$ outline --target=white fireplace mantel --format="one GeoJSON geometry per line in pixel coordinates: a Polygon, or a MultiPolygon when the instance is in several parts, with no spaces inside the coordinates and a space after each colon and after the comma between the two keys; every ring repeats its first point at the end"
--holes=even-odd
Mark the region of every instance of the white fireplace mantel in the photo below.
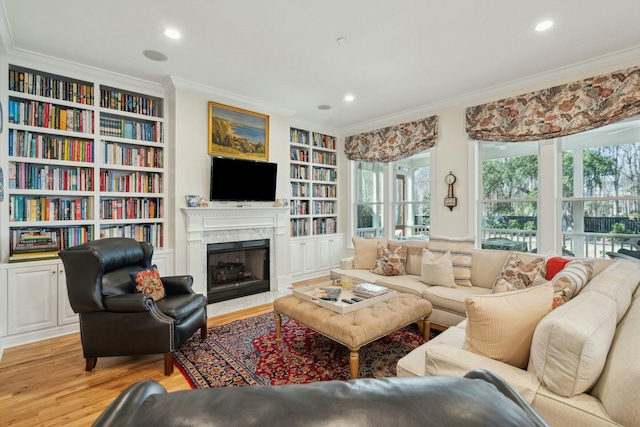
{"type": "Polygon", "coordinates": [[[272,291],[285,290],[291,283],[289,268],[288,215],[289,208],[285,207],[246,207],[235,206],[231,207],[213,207],[181,208],[187,219],[187,263],[188,273],[194,277],[194,291],[206,295],[207,270],[207,244],[260,239],[270,239],[270,287],[272,291]]]}

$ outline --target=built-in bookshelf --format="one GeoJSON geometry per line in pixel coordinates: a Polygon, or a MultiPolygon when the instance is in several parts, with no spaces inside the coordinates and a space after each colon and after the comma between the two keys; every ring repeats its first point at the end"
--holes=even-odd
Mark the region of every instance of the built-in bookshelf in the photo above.
{"type": "Polygon", "coordinates": [[[0,222],[7,230],[9,251],[2,250],[2,261],[21,261],[56,256],[52,247],[57,245],[60,249],[98,238],[119,236],[130,237],[150,242],[157,248],[164,247],[164,190],[165,186],[163,98],[98,83],[90,80],[61,75],[10,64],[8,68],[7,102],[5,110],[8,125],[3,138],[2,156],[7,169],[5,176],[7,219],[0,222]]]}
{"type": "Polygon", "coordinates": [[[290,180],[291,192],[290,213],[291,237],[333,234],[337,233],[337,165],[336,138],[325,134],[294,128],[290,128],[290,180]]]}

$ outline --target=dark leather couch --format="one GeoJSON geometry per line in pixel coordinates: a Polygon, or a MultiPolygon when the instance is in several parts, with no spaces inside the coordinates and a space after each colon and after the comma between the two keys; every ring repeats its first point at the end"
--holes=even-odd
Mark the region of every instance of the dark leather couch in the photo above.
{"type": "Polygon", "coordinates": [[[149,380],[135,383],[118,396],[96,421],[94,427],[161,426],[279,426],[296,427],[344,426],[353,427],[376,426],[441,426],[501,426],[548,426],[518,393],[502,379],[487,371],[478,370],[469,372],[464,378],[452,377],[427,377],[364,379],[322,382],[299,385],[229,387],[182,391],[168,393],[159,383],[149,380]]]}

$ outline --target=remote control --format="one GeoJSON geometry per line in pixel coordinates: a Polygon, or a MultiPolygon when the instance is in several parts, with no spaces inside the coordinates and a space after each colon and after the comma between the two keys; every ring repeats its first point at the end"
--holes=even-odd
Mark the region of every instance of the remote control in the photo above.
{"type": "Polygon", "coordinates": [[[340,301],[350,304],[354,304],[355,302],[355,301],[348,299],[343,299],[340,301]]]}
{"type": "Polygon", "coordinates": [[[363,299],[358,297],[352,297],[351,300],[356,302],[360,302],[364,300],[363,299]]]}

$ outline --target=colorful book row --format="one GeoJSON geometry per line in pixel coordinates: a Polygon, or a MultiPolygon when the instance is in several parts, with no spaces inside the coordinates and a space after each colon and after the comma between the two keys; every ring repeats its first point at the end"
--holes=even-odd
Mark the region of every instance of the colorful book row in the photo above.
{"type": "Polygon", "coordinates": [[[290,148],[290,159],[294,161],[307,162],[309,158],[308,151],[306,150],[295,148],[290,148]]]}
{"type": "Polygon", "coordinates": [[[36,197],[17,195],[9,197],[9,217],[10,221],[54,221],[77,220],[87,220],[93,218],[93,207],[92,198],[62,199],[64,198],[36,197]]]}
{"type": "Polygon", "coordinates": [[[144,96],[124,93],[115,89],[108,89],[104,88],[100,90],[100,106],[109,109],[156,117],[160,117],[159,101],[144,96]]]}
{"type": "Polygon", "coordinates": [[[91,140],[73,139],[51,136],[18,130],[10,129],[8,134],[9,144],[9,156],[14,156],[54,160],[59,160],[85,162],[94,162],[94,142],[91,140]]]}
{"type": "Polygon", "coordinates": [[[336,213],[335,208],[335,202],[319,201],[313,201],[313,213],[317,215],[331,215],[336,213]]]}
{"type": "Polygon", "coordinates": [[[104,158],[106,164],[147,167],[163,168],[163,149],[158,147],[136,147],[107,142],[104,147],[104,158]]]}
{"type": "Polygon", "coordinates": [[[117,237],[121,237],[132,238],[138,241],[143,241],[151,243],[156,248],[162,248],[164,245],[163,224],[128,224],[130,225],[112,226],[105,227],[100,229],[100,238],[117,237]]]}
{"type": "Polygon", "coordinates": [[[45,102],[9,99],[9,106],[8,116],[10,124],[25,125],[60,130],[64,130],[83,133],[88,133],[92,134],[94,130],[93,126],[94,112],[89,110],[83,110],[59,106],[45,102]]]}
{"type": "Polygon", "coordinates": [[[290,178],[295,179],[307,179],[308,177],[308,168],[307,166],[295,165],[291,165],[290,168],[290,178]]]}
{"type": "Polygon", "coordinates": [[[314,218],[313,221],[313,235],[331,234],[335,234],[337,231],[337,218],[314,218]]]}
{"type": "Polygon", "coordinates": [[[16,189],[42,190],[63,191],[93,191],[93,169],[89,168],[80,168],[54,167],[47,165],[16,162],[9,162],[9,189],[16,189]]]}
{"type": "Polygon", "coordinates": [[[335,185],[318,184],[313,186],[313,197],[333,198],[337,198],[337,190],[335,185]]]}
{"type": "Polygon", "coordinates": [[[37,72],[9,69],[9,90],[34,95],[83,104],[90,105],[94,105],[94,88],[92,84],[88,83],[71,81],[57,77],[42,75],[37,72]]]}
{"type": "Polygon", "coordinates": [[[290,142],[294,143],[305,144],[309,144],[309,132],[293,128],[290,128],[290,142]]]}
{"type": "Polygon", "coordinates": [[[291,193],[292,197],[307,197],[308,193],[308,184],[293,182],[291,184],[291,193]]]}
{"type": "Polygon", "coordinates": [[[152,123],[138,122],[121,119],[105,117],[100,117],[100,134],[103,136],[108,136],[132,139],[136,140],[152,142],[163,142],[162,127],[162,123],[152,123]]]}
{"type": "Polygon", "coordinates": [[[108,199],[100,199],[100,218],[104,220],[131,219],[142,219],[163,218],[163,200],[159,198],[138,198],[128,197],[130,198],[108,199]]]}
{"type": "Polygon", "coordinates": [[[290,224],[290,233],[291,237],[304,236],[308,235],[308,219],[291,219],[290,224]]]}
{"type": "Polygon", "coordinates": [[[335,182],[337,179],[337,172],[335,169],[319,168],[314,167],[312,173],[312,179],[318,181],[324,181],[335,182]]]}
{"type": "Polygon", "coordinates": [[[320,147],[335,150],[336,148],[336,137],[334,137],[314,132],[312,136],[313,140],[313,145],[316,147],[320,147]]]}
{"type": "Polygon", "coordinates": [[[319,164],[323,164],[327,165],[336,166],[337,159],[336,154],[332,153],[313,152],[313,163],[319,164]]]}
{"type": "Polygon", "coordinates": [[[109,171],[100,171],[100,191],[117,192],[159,193],[162,193],[162,176],[157,173],[152,173],[136,172],[125,174],[123,172],[109,171]]]}
{"type": "Polygon", "coordinates": [[[307,215],[309,211],[309,202],[304,200],[293,200],[291,201],[290,210],[290,214],[293,215],[307,215]]]}

